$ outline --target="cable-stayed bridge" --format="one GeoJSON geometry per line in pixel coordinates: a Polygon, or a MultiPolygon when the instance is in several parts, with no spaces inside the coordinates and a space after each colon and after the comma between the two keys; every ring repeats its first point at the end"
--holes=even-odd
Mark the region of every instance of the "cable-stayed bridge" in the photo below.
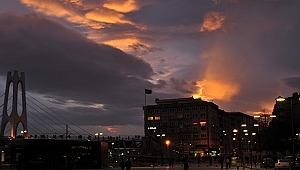
{"type": "Polygon", "coordinates": [[[85,139],[92,140],[95,134],[91,134],[86,130],[72,122],[53,109],[47,106],[37,99],[25,91],[25,75],[22,71],[20,76],[17,71],[14,71],[14,73],[8,72],[5,93],[0,96],[0,101],[3,101],[0,108],[3,112],[0,116],[2,120],[1,127],[1,135],[5,137],[16,138],[38,138],[45,139],[43,138],[60,139],[85,139]]]}
{"type": "MultiPolygon", "coordinates": [[[[16,138],[24,136],[24,133],[28,133],[28,138],[58,138],[62,139],[63,138],[82,139],[86,138],[90,138],[95,134],[91,134],[87,131],[69,120],[58,113],[53,109],[40,102],[39,100],[30,95],[31,94],[26,93],[26,97],[27,119],[27,124],[28,129],[25,129],[20,123],[17,127],[16,133],[16,138]]],[[[10,136],[10,128],[8,123],[6,127],[5,126],[4,136],[10,136]]],[[[8,113],[12,111],[12,105],[6,109],[8,113]]],[[[8,103],[12,103],[13,98],[11,94],[8,103]]],[[[5,93],[0,96],[0,100],[4,101],[4,97],[5,93]]],[[[3,110],[4,104],[1,104],[1,110],[3,110]]],[[[18,106],[22,105],[19,101],[18,106]]],[[[21,96],[21,92],[17,94],[21,96]]],[[[1,117],[2,119],[2,114],[1,117]]]]}

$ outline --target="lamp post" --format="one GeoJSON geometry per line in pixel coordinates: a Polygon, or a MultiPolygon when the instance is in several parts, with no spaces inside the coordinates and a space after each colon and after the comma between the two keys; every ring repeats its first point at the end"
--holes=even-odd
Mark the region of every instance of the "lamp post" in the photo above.
{"type": "Polygon", "coordinates": [[[100,136],[104,135],[102,134],[104,133],[98,133],[100,132],[96,133],[95,132],[95,137],[96,135],[99,142],[100,140],[100,136]]]}
{"type": "Polygon", "coordinates": [[[25,134],[27,134],[27,130],[22,130],[21,133],[24,139],[25,139],[27,135],[25,134]]]}
{"type": "Polygon", "coordinates": [[[170,140],[166,140],[166,142],[165,142],[167,146],[167,154],[169,158],[169,152],[170,140]]]}
{"type": "MultiPolygon", "coordinates": [[[[276,116],[277,115],[266,114],[268,113],[263,113],[259,115],[254,115],[254,119],[255,118],[261,119],[260,120],[261,123],[263,120],[265,135],[265,160],[267,163],[267,126],[269,122],[269,121],[271,118],[275,118],[276,116]]],[[[267,170],[267,166],[265,166],[266,170],[267,170]]]]}

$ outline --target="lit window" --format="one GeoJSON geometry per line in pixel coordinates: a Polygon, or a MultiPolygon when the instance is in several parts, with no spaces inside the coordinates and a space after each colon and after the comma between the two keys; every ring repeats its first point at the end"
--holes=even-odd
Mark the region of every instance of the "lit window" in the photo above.
{"type": "Polygon", "coordinates": [[[148,120],[153,120],[153,117],[148,117],[148,120]]]}
{"type": "Polygon", "coordinates": [[[206,122],[200,122],[200,123],[201,126],[205,126],[206,124],[206,122]]]}
{"type": "Polygon", "coordinates": [[[155,116],[155,120],[160,120],[160,116],[155,116]]]}

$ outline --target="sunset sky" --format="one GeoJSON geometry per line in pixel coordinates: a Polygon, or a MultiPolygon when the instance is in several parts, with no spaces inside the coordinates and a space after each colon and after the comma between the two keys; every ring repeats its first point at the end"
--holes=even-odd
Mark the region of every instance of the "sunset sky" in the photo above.
{"type": "MultiPolygon", "coordinates": [[[[7,72],[15,69],[26,74],[26,92],[70,121],[92,133],[102,132],[106,135],[143,135],[143,105],[155,104],[155,98],[163,99],[192,97],[214,102],[221,110],[242,112],[251,115],[264,109],[272,110],[277,96],[289,97],[300,89],[300,1],[294,0],[130,0],[0,0],[0,95],[4,94],[7,72]],[[144,88],[153,90],[152,94],[145,97],[144,88]]],[[[4,100],[2,96],[0,103],[4,100]]]]}

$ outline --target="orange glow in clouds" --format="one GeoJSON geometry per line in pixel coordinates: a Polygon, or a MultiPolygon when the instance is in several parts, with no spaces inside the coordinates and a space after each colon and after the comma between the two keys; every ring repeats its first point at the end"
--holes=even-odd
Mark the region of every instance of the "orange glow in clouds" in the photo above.
{"type": "Polygon", "coordinates": [[[198,91],[192,96],[196,97],[200,97],[205,100],[211,100],[215,99],[229,102],[233,96],[237,94],[240,90],[240,83],[242,82],[244,75],[240,70],[242,66],[234,63],[231,53],[228,50],[226,46],[222,46],[218,42],[204,53],[200,55],[208,61],[204,76],[197,82],[196,86],[198,87],[198,91]]]}
{"type": "Polygon", "coordinates": [[[214,31],[222,27],[224,20],[225,22],[226,17],[220,12],[209,12],[205,14],[204,22],[203,23],[200,29],[200,32],[209,31],[214,31]]]}
{"type": "Polygon", "coordinates": [[[135,44],[139,42],[137,39],[133,38],[129,38],[125,39],[120,39],[112,40],[104,42],[104,44],[106,44],[122,50],[124,51],[128,51],[129,50],[128,45],[133,44],[135,44]]]}
{"type": "Polygon", "coordinates": [[[86,18],[95,21],[109,23],[132,23],[128,20],[124,19],[124,15],[120,13],[109,11],[111,12],[105,11],[104,11],[97,9],[99,10],[94,10],[89,12],[85,14],[86,18]]]}
{"type": "Polygon", "coordinates": [[[208,80],[197,82],[197,87],[198,85],[199,89],[197,93],[192,95],[195,98],[201,98],[204,100],[211,100],[216,99],[226,101],[230,101],[231,97],[235,95],[239,90],[239,86],[235,84],[228,82],[227,82],[220,80],[213,80],[213,77],[207,76],[210,77],[208,80]]]}
{"type": "Polygon", "coordinates": [[[102,6],[105,7],[109,9],[115,10],[116,11],[125,13],[138,10],[139,8],[136,3],[135,0],[129,0],[121,2],[116,2],[106,3],[102,6]]]}
{"type": "Polygon", "coordinates": [[[111,127],[109,126],[104,127],[108,130],[107,131],[114,133],[118,132],[118,128],[111,127]]]}

